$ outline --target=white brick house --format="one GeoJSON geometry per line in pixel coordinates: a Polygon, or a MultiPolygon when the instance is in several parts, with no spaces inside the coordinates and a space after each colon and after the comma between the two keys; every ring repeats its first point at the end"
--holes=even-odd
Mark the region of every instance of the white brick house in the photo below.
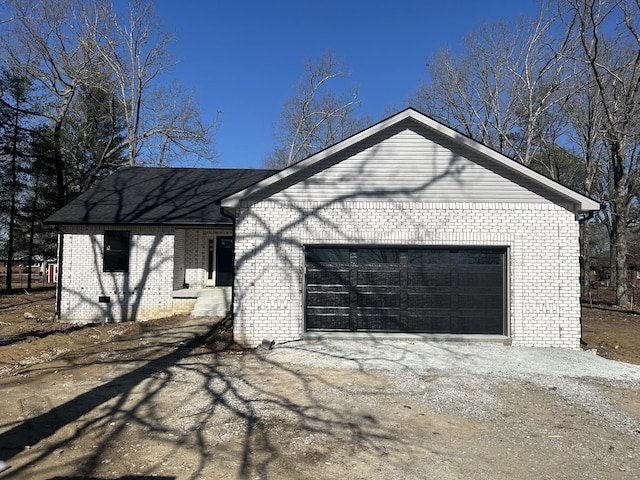
{"type": "Polygon", "coordinates": [[[64,320],[82,321],[143,319],[190,311],[199,293],[233,284],[234,338],[240,343],[253,347],[269,336],[279,343],[319,335],[348,335],[367,338],[381,334],[430,338],[479,339],[516,345],[579,348],[580,333],[578,218],[600,208],[598,204],[409,108],[341,142],[282,171],[136,168],[120,170],[52,216],[47,222],[59,225],[62,240],[57,314],[64,320]]]}
{"type": "Polygon", "coordinates": [[[579,348],[580,333],[578,215],[599,209],[599,204],[534,172],[409,108],[362,132],[222,200],[221,205],[234,212],[236,223],[234,302],[234,332],[237,342],[253,346],[269,336],[280,342],[303,338],[306,334],[349,333],[367,336],[380,331],[436,337],[501,339],[514,345],[579,348]]]}

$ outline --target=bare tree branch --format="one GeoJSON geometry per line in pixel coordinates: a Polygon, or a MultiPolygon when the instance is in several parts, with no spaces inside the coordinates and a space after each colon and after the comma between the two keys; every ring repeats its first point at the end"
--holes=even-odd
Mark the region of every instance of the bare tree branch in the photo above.
{"type": "Polygon", "coordinates": [[[265,163],[270,166],[279,168],[288,166],[322,149],[335,143],[362,128],[364,121],[355,119],[354,111],[360,105],[355,88],[347,94],[337,96],[330,86],[347,75],[341,68],[342,60],[337,58],[331,53],[325,53],[317,63],[305,61],[305,75],[294,88],[294,95],[286,100],[276,134],[278,145],[265,163]]]}

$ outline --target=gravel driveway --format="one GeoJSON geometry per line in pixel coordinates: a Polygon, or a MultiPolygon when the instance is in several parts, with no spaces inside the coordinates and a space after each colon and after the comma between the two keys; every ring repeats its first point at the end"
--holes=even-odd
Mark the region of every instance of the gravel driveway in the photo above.
{"type": "Polygon", "coordinates": [[[614,408],[608,396],[591,384],[595,382],[640,393],[640,365],[627,364],[601,358],[593,351],[542,348],[508,347],[486,344],[431,343],[396,341],[358,341],[322,340],[315,343],[294,342],[280,346],[269,353],[268,359],[275,362],[299,364],[309,367],[332,369],[355,369],[363,371],[377,370],[393,377],[400,392],[418,393],[439,413],[469,416],[483,419],[498,418],[501,400],[495,395],[495,391],[512,381],[525,385],[529,383],[552,390],[571,404],[608,421],[612,427],[621,431],[640,434],[640,420],[614,408]],[[441,379],[432,389],[423,379],[428,377],[441,379]],[[468,391],[476,392],[470,399],[468,391]]]}
{"type": "Polygon", "coordinates": [[[635,383],[636,389],[640,384],[640,365],[627,364],[601,358],[593,351],[541,348],[507,347],[488,344],[472,344],[409,342],[403,341],[364,341],[322,340],[314,343],[296,342],[280,345],[269,353],[269,358],[274,361],[295,363],[322,368],[357,369],[378,369],[394,374],[411,373],[422,375],[438,372],[490,375],[502,377],[538,377],[553,380],[586,378],[635,383]]]}

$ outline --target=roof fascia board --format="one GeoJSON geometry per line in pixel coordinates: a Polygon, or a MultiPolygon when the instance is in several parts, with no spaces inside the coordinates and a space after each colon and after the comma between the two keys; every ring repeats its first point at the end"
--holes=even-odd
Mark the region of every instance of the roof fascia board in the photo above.
{"type": "Polygon", "coordinates": [[[236,208],[242,199],[323,160],[328,157],[386,129],[391,126],[407,119],[411,119],[421,124],[425,127],[459,144],[477,152],[506,168],[519,174],[555,192],[577,206],[578,211],[584,212],[600,210],[600,204],[593,200],[560,184],[480,143],[411,108],[408,108],[366,129],[271,176],[225,198],[221,199],[220,203],[223,207],[236,208]]]}

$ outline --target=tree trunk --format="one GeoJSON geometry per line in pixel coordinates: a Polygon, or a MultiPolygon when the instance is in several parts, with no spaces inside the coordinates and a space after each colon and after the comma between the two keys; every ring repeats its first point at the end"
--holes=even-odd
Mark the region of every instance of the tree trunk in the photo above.
{"type": "Polygon", "coordinates": [[[17,213],[18,181],[18,151],[19,111],[17,106],[13,113],[11,149],[11,157],[10,172],[11,176],[10,197],[10,213],[8,235],[7,262],[6,286],[6,292],[10,293],[12,289],[12,283],[13,277],[12,272],[14,256],[15,232],[15,224],[17,213]]]}
{"type": "Polygon", "coordinates": [[[67,201],[67,196],[65,180],[65,167],[62,152],[62,144],[61,140],[62,132],[62,125],[60,121],[55,123],[53,135],[53,149],[54,151],[52,156],[56,175],[56,207],[59,209],[66,205],[67,201]]]}
{"type": "Polygon", "coordinates": [[[53,148],[53,153],[52,157],[56,179],[56,207],[59,209],[65,206],[69,200],[68,197],[65,160],[62,151],[63,140],[62,139],[62,130],[63,124],[75,94],[75,89],[64,95],[64,101],[55,120],[52,136],[53,148]]]}
{"type": "Polygon", "coordinates": [[[580,267],[581,289],[581,297],[587,299],[590,295],[591,282],[590,271],[590,263],[589,240],[589,229],[588,220],[584,220],[580,226],[580,267]]]}
{"type": "MultiPolygon", "coordinates": [[[[30,290],[32,289],[32,270],[34,246],[35,228],[36,219],[38,202],[39,182],[40,177],[39,172],[36,172],[35,175],[34,196],[31,214],[30,223],[29,241],[28,252],[28,266],[29,264],[28,274],[27,289],[30,290]]],[[[44,257],[43,259],[43,265],[44,263],[44,257]]]]}
{"type": "Polygon", "coordinates": [[[623,146],[621,142],[611,138],[611,159],[613,174],[612,194],[611,203],[612,231],[614,236],[616,277],[616,305],[627,308],[630,304],[628,292],[628,275],[627,256],[628,244],[627,239],[628,217],[628,196],[627,192],[628,182],[626,159],[623,146]]]}
{"type": "Polygon", "coordinates": [[[14,256],[15,230],[15,221],[17,213],[17,174],[16,155],[15,150],[12,152],[11,171],[11,189],[10,212],[8,238],[7,261],[6,286],[6,292],[10,293],[12,289],[12,272],[14,256]]]}
{"type": "Polygon", "coordinates": [[[626,215],[614,215],[615,254],[616,280],[616,305],[627,308],[630,304],[628,293],[628,277],[627,254],[627,226],[626,215]]]}
{"type": "Polygon", "coordinates": [[[613,229],[609,233],[609,240],[610,244],[609,251],[609,261],[610,269],[609,282],[609,286],[608,286],[610,290],[617,290],[617,265],[616,261],[617,255],[616,243],[615,235],[613,229]]]}

